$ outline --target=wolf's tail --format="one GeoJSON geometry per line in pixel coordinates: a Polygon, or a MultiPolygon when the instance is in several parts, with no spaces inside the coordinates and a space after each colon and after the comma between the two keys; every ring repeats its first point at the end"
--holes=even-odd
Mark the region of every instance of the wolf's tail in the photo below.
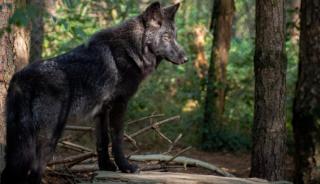
{"type": "Polygon", "coordinates": [[[15,75],[11,81],[8,91],[6,101],[6,126],[7,130],[6,139],[7,143],[6,148],[6,158],[5,156],[6,165],[4,170],[1,176],[1,184],[28,184],[28,176],[32,169],[32,165],[35,159],[36,153],[36,149],[35,136],[36,132],[34,123],[32,121],[32,110],[31,106],[32,100],[32,89],[23,83],[19,82],[19,78],[15,75]]]}

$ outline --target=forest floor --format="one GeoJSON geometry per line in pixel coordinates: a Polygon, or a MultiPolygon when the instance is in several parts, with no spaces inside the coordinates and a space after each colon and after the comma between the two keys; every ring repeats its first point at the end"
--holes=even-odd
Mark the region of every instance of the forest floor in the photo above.
{"type": "MultiPolygon", "coordinates": [[[[196,150],[192,150],[188,152],[183,155],[193,158],[199,159],[207,162],[213,164],[218,167],[238,177],[244,178],[248,178],[250,173],[251,158],[250,153],[244,153],[246,152],[241,153],[219,152],[207,152],[196,150]]],[[[289,155],[286,160],[286,180],[290,181],[292,177],[293,169],[293,158],[289,155]]]]}
{"type": "MultiPolygon", "coordinates": [[[[201,160],[207,162],[216,166],[238,177],[243,178],[248,178],[250,171],[250,154],[245,152],[240,153],[218,152],[206,152],[194,149],[192,149],[182,155],[184,156],[201,160]]],[[[60,175],[54,176],[47,173],[45,178],[46,184],[72,184],[77,183],[76,180],[64,177],[58,176],[60,175]]],[[[167,171],[174,172],[186,173],[201,174],[216,174],[211,171],[202,168],[194,167],[188,167],[187,169],[181,168],[172,168],[167,171]]],[[[293,168],[293,162],[292,158],[288,156],[286,160],[286,176],[287,174],[286,180],[290,181],[291,179],[293,168]]],[[[88,175],[83,177],[78,175],[73,176],[78,177],[90,179],[92,175],[88,175]]],[[[141,166],[140,163],[136,163],[141,166]]]]}

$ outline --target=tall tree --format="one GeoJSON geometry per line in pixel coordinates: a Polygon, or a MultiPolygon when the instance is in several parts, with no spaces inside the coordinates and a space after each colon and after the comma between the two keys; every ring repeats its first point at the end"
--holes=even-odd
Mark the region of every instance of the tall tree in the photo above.
{"type": "MultiPolygon", "coordinates": [[[[9,6],[5,6],[3,3],[3,7],[0,10],[0,29],[2,34],[0,38],[0,46],[1,44],[0,51],[0,172],[1,172],[4,166],[4,155],[5,137],[5,133],[4,112],[6,91],[7,85],[11,75],[12,75],[14,71],[13,58],[13,52],[12,35],[6,32],[5,29],[7,28],[8,24],[9,17],[10,17],[12,12],[9,6]]],[[[7,4],[12,4],[13,0],[12,1],[8,1],[7,4]]]]}
{"type": "Polygon", "coordinates": [[[4,116],[5,104],[5,99],[8,85],[12,75],[16,71],[22,68],[28,62],[29,56],[29,33],[27,27],[20,27],[14,26],[11,32],[6,31],[9,26],[8,21],[15,7],[18,9],[26,6],[26,1],[18,0],[17,1],[11,0],[5,0],[6,4],[1,1],[0,2],[2,6],[0,10],[0,29],[1,33],[0,42],[1,47],[0,48],[0,171],[2,171],[4,164],[4,158],[5,132],[5,120],[4,116]]]}
{"type": "Polygon", "coordinates": [[[45,11],[46,4],[48,0],[31,0],[31,5],[33,5],[34,6],[38,16],[34,17],[34,18],[32,21],[30,37],[30,62],[35,62],[33,61],[41,60],[42,50],[43,44],[44,24],[43,19],[45,11]]]}
{"type": "Polygon", "coordinates": [[[320,172],[319,168],[320,164],[320,21],[319,16],[320,4],[318,0],[301,0],[300,43],[299,68],[298,82],[296,88],[293,111],[293,121],[292,121],[294,133],[295,145],[295,183],[303,183],[307,184],[312,183],[320,183],[320,172]]]}
{"type": "Polygon", "coordinates": [[[205,52],[205,44],[206,28],[204,25],[200,24],[198,25],[196,25],[193,29],[194,41],[193,45],[194,47],[194,51],[196,55],[196,57],[193,63],[195,69],[197,73],[199,78],[201,78],[201,79],[205,77],[208,69],[208,63],[205,52]]]}
{"type": "Polygon", "coordinates": [[[292,44],[298,45],[299,35],[299,28],[300,16],[299,16],[301,0],[289,0],[287,9],[288,15],[287,19],[288,22],[287,31],[290,35],[291,41],[294,43],[292,44]]]}
{"type": "Polygon", "coordinates": [[[264,178],[273,181],[283,179],[284,175],[284,164],[286,152],[285,137],[286,139],[285,118],[285,106],[286,64],[285,39],[285,27],[284,4],[284,0],[271,1],[267,0],[256,0],[256,27],[255,50],[254,62],[255,82],[255,96],[253,132],[253,142],[251,176],[253,177],[264,178]]]}
{"type": "Polygon", "coordinates": [[[32,7],[35,12],[33,12],[33,16],[31,17],[30,34],[30,49],[29,53],[30,57],[29,61],[31,62],[38,61],[42,59],[42,55],[44,36],[44,31],[45,33],[44,26],[44,19],[47,14],[51,16],[56,16],[56,0],[27,0],[28,4],[28,6],[32,7]]]}
{"type": "MultiPolygon", "coordinates": [[[[204,121],[204,128],[209,128],[211,123],[216,124],[220,121],[224,106],[225,91],[224,87],[226,83],[226,69],[228,58],[228,53],[230,46],[232,22],[234,14],[235,8],[233,0],[215,0],[213,4],[211,26],[210,26],[213,31],[213,40],[211,56],[208,73],[206,99],[205,98],[204,121]]],[[[207,140],[207,133],[204,133],[203,138],[205,140],[207,140]]]]}

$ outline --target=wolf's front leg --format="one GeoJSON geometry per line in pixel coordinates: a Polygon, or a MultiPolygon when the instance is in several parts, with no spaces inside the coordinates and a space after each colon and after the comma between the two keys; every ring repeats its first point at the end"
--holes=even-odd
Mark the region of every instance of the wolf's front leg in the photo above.
{"type": "Polygon", "coordinates": [[[107,108],[104,109],[103,109],[102,113],[98,115],[96,125],[96,133],[97,137],[96,142],[96,147],[98,155],[98,161],[99,169],[101,170],[114,171],[118,170],[114,163],[110,160],[108,149],[109,141],[108,128],[109,130],[109,112],[110,110],[107,108]]]}
{"type": "Polygon", "coordinates": [[[127,101],[126,101],[120,100],[122,101],[117,101],[113,104],[110,115],[110,125],[112,129],[112,150],[116,164],[121,171],[127,173],[133,173],[138,171],[138,166],[134,164],[130,164],[125,157],[123,151],[122,143],[123,141],[123,130],[124,128],[123,117],[126,110],[127,105],[127,101]]]}

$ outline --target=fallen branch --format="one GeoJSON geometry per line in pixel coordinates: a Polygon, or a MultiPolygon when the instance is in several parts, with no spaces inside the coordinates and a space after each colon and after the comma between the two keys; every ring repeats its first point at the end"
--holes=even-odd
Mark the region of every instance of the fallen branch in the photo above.
{"type": "Polygon", "coordinates": [[[153,129],[154,129],[156,133],[158,133],[160,137],[161,137],[171,144],[173,142],[161,132],[158,127],[153,127],[153,129]]]}
{"type": "Polygon", "coordinates": [[[145,117],[143,117],[139,119],[130,121],[125,124],[129,125],[134,124],[134,123],[149,119],[153,118],[160,117],[164,116],[164,114],[158,114],[156,115],[152,115],[145,117]]]}
{"type": "Polygon", "coordinates": [[[192,146],[190,146],[180,151],[176,154],[173,156],[172,157],[172,158],[165,162],[167,164],[174,160],[176,158],[180,155],[184,153],[192,148],[192,146]]]}
{"type": "MultiPolygon", "coordinates": [[[[59,160],[53,161],[49,163],[48,162],[48,166],[56,165],[61,164],[68,164],[66,163],[71,164],[69,163],[74,164],[76,164],[82,161],[92,157],[96,156],[96,153],[90,152],[86,153],[85,153],[72,156],[66,158],[62,160],[59,160]]],[[[71,166],[70,164],[69,167],[71,166]]]]}
{"type": "Polygon", "coordinates": [[[140,170],[143,171],[156,171],[154,170],[160,171],[158,170],[163,171],[168,171],[168,169],[177,169],[184,168],[183,166],[171,165],[173,166],[169,165],[149,165],[151,166],[146,166],[141,168],[140,170]]]}
{"type": "Polygon", "coordinates": [[[182,134],[180,133],[170,146],[167,152],[163,153],[166,154],[168,154],[172,151],[174,147],[182,137],[182,134]]]}
{"type": "Polygon", "coordinates": [[[175,120],[180,118],[180,116],[173,116],[173,117],[157,122],[156,122],[151,125],[141,129],[136,132],[132,134],[130,134],[130,138],[131,136],[132,138],[137,136],[153,128],[154,127],[159,126],[167,122],[175,120]]]}
{"type": "MultiPolygon", "coordinates": [[[[209,170],[213,171],[223,176],[231,177],[235,177],[233,175],[213,165],[206,162],[195,159],[190,158],[181,156],[178,156],[172,160],[172,162],[179,163],[181,164],[195,166],[205,168],[209,170]]],[[[172,157],[172,156],[160,154],[155,154],[151,155],[133,155],[129,157],[129,160],[134,161],[159,161],[166,162],[173,158],[172,157]]]]}
{"type": "Polygon", "coordinates": [[[124,135],[125,140],[128,140],[138,151],[139,149],[139,148],[136,141],[131,137],[127,134],[125,132],[124,135]]]}
{"type": "Polygon", "coordinates": [[[84,152],[94,152],[94,151],[90,149],[80,145],[67,141],[62,141],[57,145],[64,146],[62,147],[68,148],[75,151],[84,152]]]}

